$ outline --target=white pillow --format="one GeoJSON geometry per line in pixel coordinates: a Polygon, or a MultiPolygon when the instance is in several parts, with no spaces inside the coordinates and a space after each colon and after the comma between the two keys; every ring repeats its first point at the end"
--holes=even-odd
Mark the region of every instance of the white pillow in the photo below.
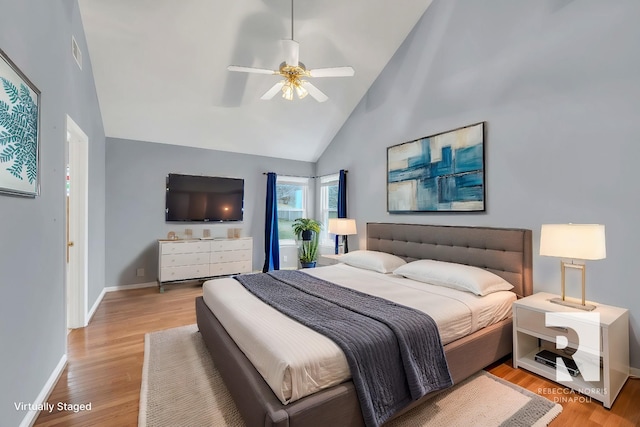
{"type": "Polygon", "coordinates": [[[413,280],[470,292],[480,296],[484,296],[493,292],[504,290],[510,290],[514,287],[509,282],[489,271],[476,267],[460,264],[431,260],[418,260],[404,265],[394,270],[394,274],[400,275],[413,280]]]}
{"type": "Polygon", "coordinates": [[[376,271],[382,273],[390,273],[407,262],[401,258],[391,254],[382,252],[366,250],[357,250],[355,251],[349,252],[338,258],[340,262],[356,267],[376,271]]]}

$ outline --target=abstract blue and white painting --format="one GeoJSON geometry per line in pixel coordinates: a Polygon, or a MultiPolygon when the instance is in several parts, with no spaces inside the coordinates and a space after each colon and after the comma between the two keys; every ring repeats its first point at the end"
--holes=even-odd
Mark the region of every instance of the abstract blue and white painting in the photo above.
{"type": "Polygon", "coordinates": [[[39,108],[39,92],[5,55],[0,50],[0,191],[18,195],[37,196],[39,188],[38,178],[39,108]]]}
{"type": "Polygon", "coordinates": [[[425,212],[436,211],[485,211],[484,144],[484,122],[464,127],[393,146],[387,149],[387,209],[389,213],[425,212]]]}

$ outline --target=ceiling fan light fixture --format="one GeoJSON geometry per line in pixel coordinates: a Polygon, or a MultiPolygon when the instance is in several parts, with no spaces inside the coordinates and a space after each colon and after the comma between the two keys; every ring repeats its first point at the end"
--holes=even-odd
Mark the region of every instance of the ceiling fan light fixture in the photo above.
{"type": "Polygon", "coordinates": [[[283,91],[282,97],[287,100],[292,101],[293,99],[293,88],[291,82],[287,82],[283,85],[282,89],[282,93],[283,91]]]}
{"type": "Polygon", "coordinates": [[[228,66],[229,71],[263,74],[280,75],[283,79],[271,87],[260,99],[265,100],[270,100],[280,91],[282,91],[282,97],[287,100],[292,101],[294,97],[294,91],[299,99],[304,99],[308,94],[318,102],[324,102],[329,99],[322,91],[306,80],[302,80],[302,78],[324,77],[349,77],[354,75],[354,71],[352,67],[346,66],[341,67],[321,68],[312,70],[308,70],[303,63],[299,61],[299,44],[295,41],[293,29],[294,21],[293,4],[293,0],[291,0],[291,40],[282,40],[285,56],[285,61],[281,63],[278,70],[274,70],[232,65],[228,66]]]}
{"type": "Polygon", "coordinates": [[[301,81],[298,81],[296,85],[295,84],[296,95],[297,93],[299,99],[303,99],[304,98],[308,95],[308,91],[302,86],[301,81]]]}

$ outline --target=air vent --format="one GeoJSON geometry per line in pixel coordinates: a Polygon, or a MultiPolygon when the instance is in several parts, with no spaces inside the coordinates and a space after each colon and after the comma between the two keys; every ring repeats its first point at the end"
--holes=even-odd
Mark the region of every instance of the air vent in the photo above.
{"type": "Polygon", "coordinates": [[[72,54],[74,58],[80,69],[82,69],[82,53],[74,37],[72,35],[72,54]]]}

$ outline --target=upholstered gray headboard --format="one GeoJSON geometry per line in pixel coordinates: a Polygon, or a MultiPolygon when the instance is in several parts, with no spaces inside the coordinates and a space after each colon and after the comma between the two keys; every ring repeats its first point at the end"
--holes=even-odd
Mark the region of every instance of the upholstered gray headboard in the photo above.
{"type": "Polygon", "coordinates": [[[502,277],[515,286],[513,290],[520,297],[532,294],[532,231],[524,229],[456,226],[380,223],[367,223],[367,249],[390,253],[411,261],[419,259],[430,259],[470,265],[486,269],[502,277]]]}

